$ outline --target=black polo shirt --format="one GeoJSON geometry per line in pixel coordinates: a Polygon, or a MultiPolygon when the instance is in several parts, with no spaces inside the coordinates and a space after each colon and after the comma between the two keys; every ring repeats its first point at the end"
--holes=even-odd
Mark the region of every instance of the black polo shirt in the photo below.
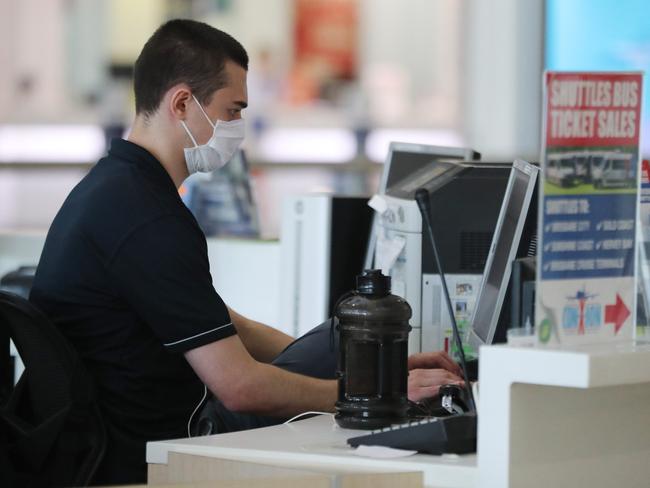
{"type": "Polygon", "coordinates": [[[173,182],[158,160],[140,146],[120,139],[113,141],[109,152],[71,192],[51,225],[38,267],[30,299],[48,315],[77,349],[95,380],[100,404],[109,432],[109,446],[97,483],[123,483],[142,482],[146,479],[145,441],[186,437],[188,420],[204,395],[204,387],[183,356],[183,352],[235,334],[226,306],[213,288],[205,237],[193,216],[182,202],[173,182]]]}

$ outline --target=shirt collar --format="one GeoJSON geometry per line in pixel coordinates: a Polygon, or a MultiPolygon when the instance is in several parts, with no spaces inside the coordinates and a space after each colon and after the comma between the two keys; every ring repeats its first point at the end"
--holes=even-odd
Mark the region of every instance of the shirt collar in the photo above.
{"type": "Polygon", "coordinates": [[[144,148],[130,141],[117,138],[112,140],[109,151],[109,156],[115,157],[132,163],[145,170],[155,176],[157,180],[164,184],[170,185],[174,192],[177,193],[177,189],[173,181],[159,160],[144,148]]]}

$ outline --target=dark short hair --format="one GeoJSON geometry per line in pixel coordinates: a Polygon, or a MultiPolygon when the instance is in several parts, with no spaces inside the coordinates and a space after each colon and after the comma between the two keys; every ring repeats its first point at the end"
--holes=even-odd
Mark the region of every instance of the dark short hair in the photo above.
{"type": "Polygon", "coordinates": [[[191,20],[178,19],[169,21],[158,28],[144,46],[134,66],[134,84],[136,113],[148,115],[156,112],[165,93],[173,86],[180,83],[186,83],[202,104],[208,104],[213,93],[227,84],[227,80],[224,68],[227,61],[231,61],[248,70],[248,56],[242,45],[230,35],[206,24],[191,20]]]}

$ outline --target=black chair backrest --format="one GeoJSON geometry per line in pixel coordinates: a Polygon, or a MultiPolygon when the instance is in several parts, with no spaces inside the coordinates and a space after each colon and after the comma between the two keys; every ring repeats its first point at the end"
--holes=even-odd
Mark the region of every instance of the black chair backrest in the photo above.
{"type": "Polygon", "coordinates": [[[11,466],[15,484],[26,486],[84,486],[90,483],[103,454],[106,443],[105,429],[95,400],[93,385],[80,359],[72,347],[47,317],[28,301],[12,293],[0,292],[0,328],[11,337],[25,366],[25,371],[6,403],[0,410],[0,436],[5,437],[0,444],[6,446],[5,462],[11,466]]]}

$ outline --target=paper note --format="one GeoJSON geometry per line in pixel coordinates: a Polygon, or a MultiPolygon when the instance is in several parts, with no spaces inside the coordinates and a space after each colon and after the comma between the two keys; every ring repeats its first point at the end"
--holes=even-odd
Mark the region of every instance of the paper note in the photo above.
{"type": "Polygon", "coordinates": [[[401,236],[388,237],[384,236],[379,233],[377,241],[376,254],[375,259],[376,267],[382,270],[383,274],[390,275],[390,271],[406,244],[406,239],[401,236]]]}
{"type": "Polygon", "coordinates": [[[368,201],[368,205],[380,215],[382,215],[388,210],[388,205],[386,201],[381,195],[375,195],[368,201]]]}
{"type": "Polygon", "coordinates": [[[381,446],[369,446],[361,445],[353,451],[355,455],[380,459],[388,459],[406,457],[416,454],[416,451],[397,449],[381,446]]]}

